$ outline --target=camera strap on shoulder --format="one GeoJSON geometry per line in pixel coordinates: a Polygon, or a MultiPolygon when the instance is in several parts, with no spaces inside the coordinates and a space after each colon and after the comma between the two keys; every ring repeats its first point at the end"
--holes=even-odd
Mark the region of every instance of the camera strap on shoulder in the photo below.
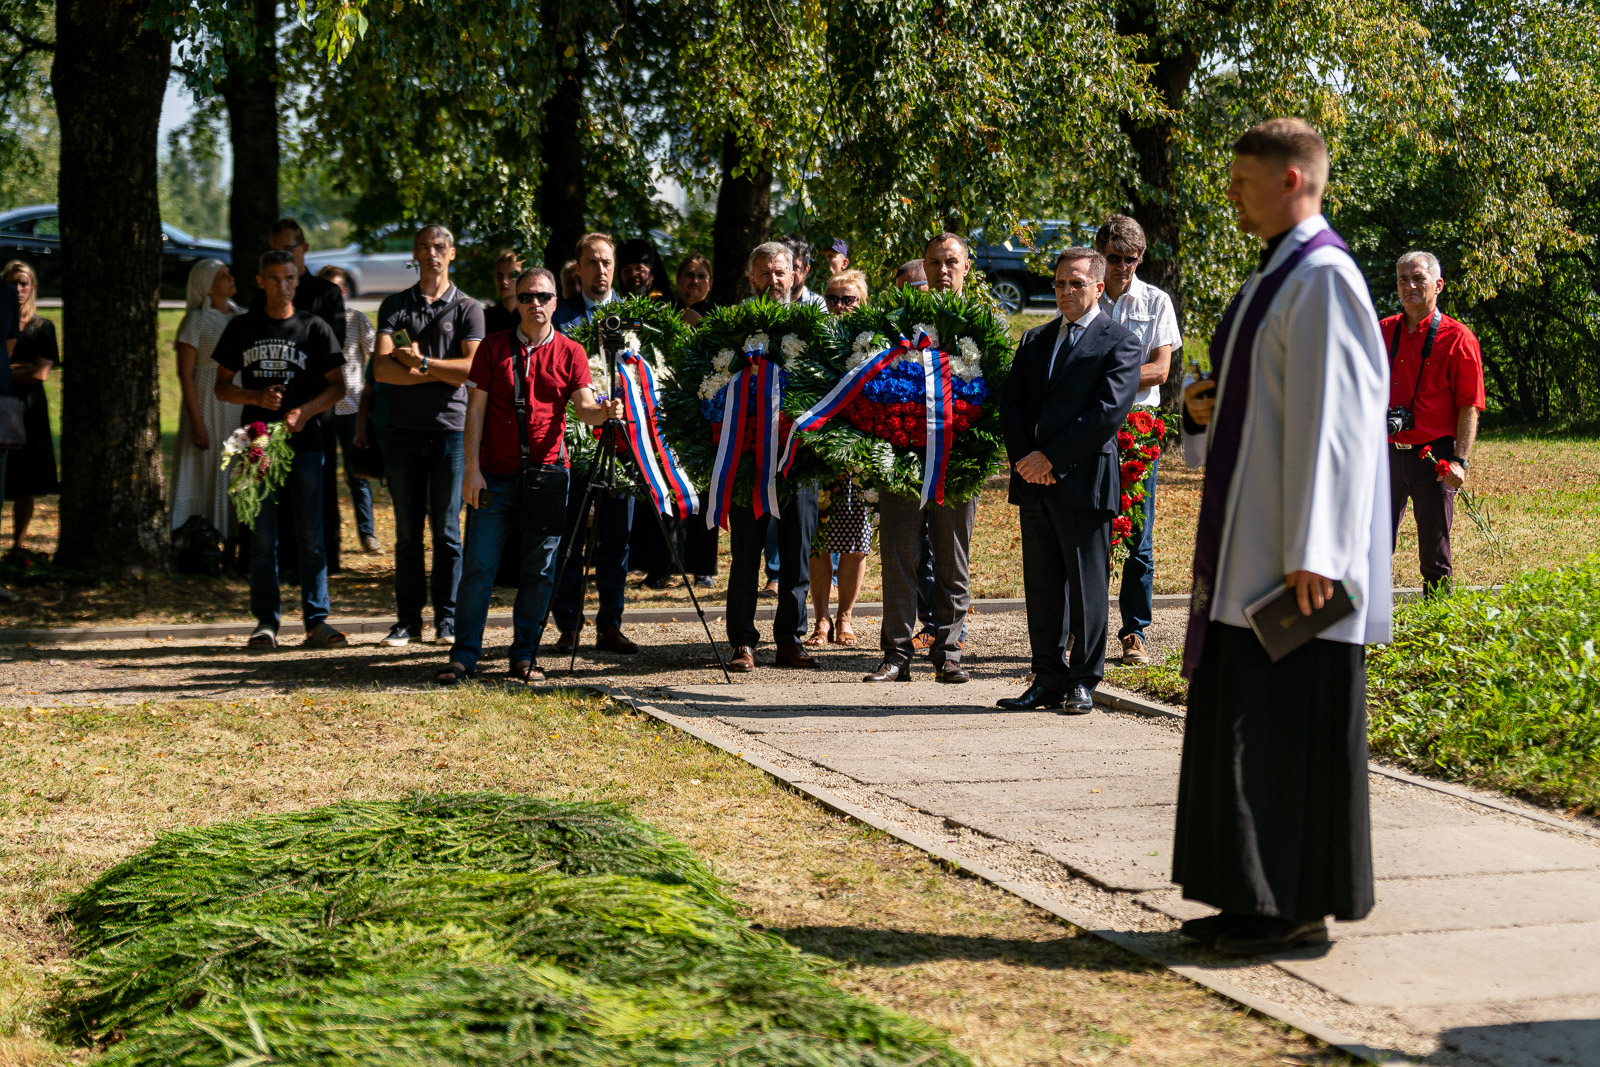
{"type": "MultiPolygon", "coordinates": [[[[1415,404],[1425,366],[1433,348],[1441,320],[1441,313],[1436,307],[1432,314],[1428,330],[1423,345],[1416,377],[1414,381],[1413,395],[1406,409],[1415,411],[1415,404]]],[[[1392,377],[1401,337],[1404,330],[1405,320],[1403,312],[1396,324],[1395,331],[1389,347],[1389,363],[1392,377]]]]}
{"type": "MultiPolygon", "coordinates": [[[[527,392],[531,392],[530,371],[530,346],[525,344],[519,329],[512,331],[510,335],[515,348],[512,363],[513,395],[521,456],[524,468],[528,465],[531,450],[528,437],[527,422],[528,403],[527,392]]],[[[568,458],[564,432],[561,438],[561,452],[564,464],[568,458]]]]}

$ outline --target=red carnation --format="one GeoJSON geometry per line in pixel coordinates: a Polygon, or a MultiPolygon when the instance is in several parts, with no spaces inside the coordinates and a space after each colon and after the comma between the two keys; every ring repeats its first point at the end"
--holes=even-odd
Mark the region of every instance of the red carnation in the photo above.
{"type": "Polygon", "coordinates": [[[1153,419],[1148,411],[1133,411],[1128,420],[1139,434],[1149,434],[1153,428],[1153,419]]]}
{"type": "Polygon", "coordinates": [[[1131,507],[1134,502],[1132,497],[1126,493],[1121,494],[1120,510],[1125,512],[1131,507]]]}
{"type": "Polygon", "coordinates": [[[1155,445],[1148,445],[1143,448],[1140,453],[1146,460],[1155,460],[1160,456],[1161,450],[1159,446],[1155,445]]]}
{"type": "Polygon", "coordinates": [[[1120,450],[1125,451],[1134,447],[1136,443],[1136,438],[1131,434],[1124,430],[1117,433],[1117,445],[1120,450]]]}
{"type": "Polygon", "coordinates": [[[267,434],[268,430],[267,424],[259,420],[251,423],[248,428],[251,439],[267,434]]]}
{"type": "Polygon", "coordinates": [[[1127,516],[1120,515],[1112,520],[1112,532],[1120,536],[1126,536],[1130,534],[1132,530],[1132,520],[1127,516]]]}
{"type": "Polygon", "coordinates": [[[1438,460],[1435,465],[1436,475],[1441,478],[1448,476],[1451,472],[1451,465],[1449,461],[1443,460],[1438,460]]]}
{"type": "Polygon", "coordinates": [[[890,434],[889,439],[894,446],[901,447],[905,447],[909,445],[910,439],[907,433],[901,429],[895,429],[890,434]]]}

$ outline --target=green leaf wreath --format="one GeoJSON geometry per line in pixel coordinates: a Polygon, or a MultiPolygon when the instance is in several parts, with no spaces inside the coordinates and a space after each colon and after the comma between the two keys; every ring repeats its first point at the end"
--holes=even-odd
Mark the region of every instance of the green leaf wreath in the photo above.
{"type": "MultiPolygon", "coordinates": [[[[672,386],[663,388],[664,431],[690,476],[703,486],[708,482],[716,455],[722,405],[730,376],[748,365],[744,347],[755,334],[767,337],[769,353],[781,363],[784,383],[781,412],[785,426],[824,394],[841,372],[835,323],[818,307],[793,304],[781,305],[765,298],[715,310],[704,317],[681,353],[672,386]]],[[[780,499],[791,499],[795,487],[826,476],[831,481],[832,466],[809,448],[800,451],[788,479],[779,478],[780,499]]],[[[750,504],[755,474],[755,459],[747,450],[734,476],[734,503],[750,504]]]]}
{"type": "MultiPolygon", "coordinates": [[[[674,363],[692,333],[675,310],[667,303],[644,296],[621,299],[596,308],[594,316],[569,335],[588,352],[593,389],[598,398],[607,400],[610,383],[608,372],[600,353],[600,319],[614,313],[626,322],[640,322],[646,329],[624,328],[624,335],[629,347],[647,359],[655,373],[661,394],[667,393],[674,375],[674,363]]],[[[587,471],[598,452],[598,433],[568,412],[565,429],[565,438],[574,471],[587,471]]],[[[649,500],[631,451],[619,442],[617,472],[618,493],[640,500],[649,500]]]]}
{"type": "MultiPolygon", "coordinates": [[[[978,363],[987,392],[974,423],[954,434],[945,486],[946,500],[953,502],[974,496],[1002,463],[1003,439],[998,411],[1000,392],[1009,373],[1014,348],[1007,327],[984,302],[951,293],[935,293],[908,289],[890,292],[841,320],[836,351],[827,362],[836,369],[828,388],[848,369],[900,337],[914,338],[918,326],[932,327],[939,346],[953,357],[978,363]]],[[[803,435],[808,450],[827,468],[848,473],[860,485],[913,498],[920,496],[924,470],[924,446],[910,434],[890,440],[870,432],[848,416],[861,410],[854,405],[817,432],[803,435]]],[[[906,401],[920,414],[925,408],[920,387],[906,401]]]]}

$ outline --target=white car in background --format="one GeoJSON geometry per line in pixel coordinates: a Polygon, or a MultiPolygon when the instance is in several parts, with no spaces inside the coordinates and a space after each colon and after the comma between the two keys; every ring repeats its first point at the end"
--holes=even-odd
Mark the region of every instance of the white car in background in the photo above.
{"type": "Polygon", "coordinates": [[[419,271],[412,254],[413,234],[396,227],[389,227],[377,232],[368,244],[369,252],[354,242],[338,249],[306,253],[305,268],[314,275],[330,264],[343,269],[349,277],[351,296],[381,296],[407,289],[418,281],[419,271]]]}

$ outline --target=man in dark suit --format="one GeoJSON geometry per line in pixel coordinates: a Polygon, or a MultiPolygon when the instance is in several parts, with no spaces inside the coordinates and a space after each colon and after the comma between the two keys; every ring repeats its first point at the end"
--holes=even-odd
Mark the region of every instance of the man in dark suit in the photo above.
{"type": "Polygon", "coordinates": [[[1019,697],[999,700],[999,706],[1010,710],[1057,709],[1068,715],[1092,711],[1092,693],[1102,676],[1107,635],[1110,523],[1120,510],[1121,484],[1115,436],[1133,405],[1144,351],[1136,335],[1111,320],[1097,305],[1104,286],[1106,259],[1091,248],[1073,247],[1057,256],[1054,284],[1059,317],[1023,336],[1002,398],[1001,415],[1009,457],[1014,461],[1008,501],[1020,508],[1025,591],[1034,683],[1019,697]]]}

